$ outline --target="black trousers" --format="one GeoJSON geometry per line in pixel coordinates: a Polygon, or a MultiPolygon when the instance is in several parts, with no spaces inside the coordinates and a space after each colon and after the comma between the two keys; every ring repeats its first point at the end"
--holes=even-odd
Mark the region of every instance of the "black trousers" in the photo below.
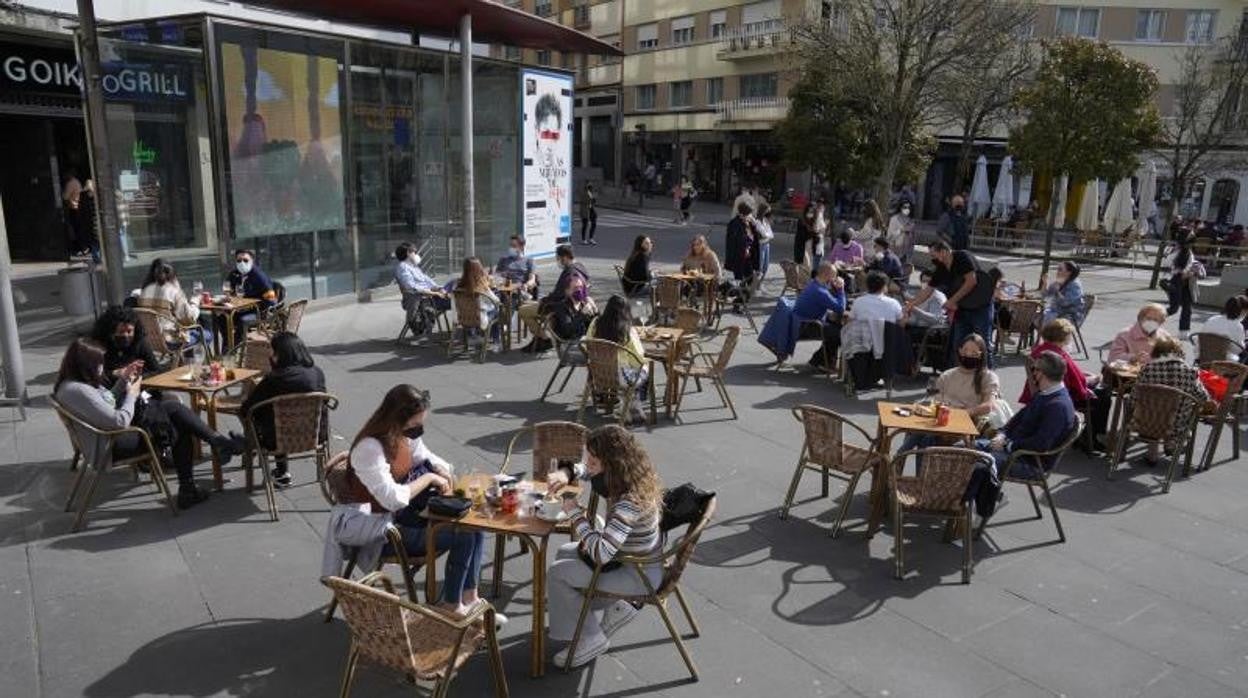
{"type": "MultiPolygon", "coordinates": [[[[198,438],[209,443],[218,436],[207,425],[186,406],[174,399],[151,401],[145,406],[144,411],[162,411],[174,428],[174,436],[172,448],[172,458],[180,486],[193,483],[193,468],[194,440],[198,438]]],[[[141,454],[145,448],[138,434],[127,434],[115,440],[113,448],[114,456],[120,458],[130,457],[141,454]]],[[[154,415],[146,413],[145,419],[156,419],[154,415]]]]}
{"type": "MultiPolygon", "coordinates": [[[[810,357],[809,364],[821,367],[834,367],[839,351],[840,344],[841,322],[829,320],[822,323],[821,332],[822,346],[810,357]]],[[[808,332],[813,332],[813,326],[809,325],[803,332],[803,336],[808,332]]]]}
{"type": "Polygon", "coordinates": [[[591,210],[588,217],[582,217],[581,241],[593,240],[596,231],[597,221],[597,214],[595,210],[591,210]],[[588,229],[588,238],[586,233],[588,229]]]}
{"type": "Polygon", "coordinates": [[[1170,280],[1168,294],[1169,300],[1168,315],[1172,315],[1178,312],[1180,316],[1179,321],[1179,330],[1185,332],[1190,330],[1193,304],[1194,300],[1190,284],[1181,275],[1175,274],[1170,280]]]}

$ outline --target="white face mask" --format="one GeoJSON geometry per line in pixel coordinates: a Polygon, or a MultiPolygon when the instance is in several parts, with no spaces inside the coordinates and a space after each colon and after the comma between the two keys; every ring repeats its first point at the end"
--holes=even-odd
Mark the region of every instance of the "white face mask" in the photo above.
{"type": "Polygon", "coordinates": [[[875,253],[875,257],[877,260],[881,260],[885,257],[885,253],[882,251],[876,251],[875,253]]]}
{"type": "Polygon", "coordinates": [[[1140,323],[1141,329],[1147,334],[1151,336],[1160,328],[1160,323],[1154,320],[1145,320],[1140,323]]]}
{"type": "Polygon", "coordinates": [[[908,208],[904,208],[900,210],[903,217],[909,217],[912,211],[908,208]]]}
{"type": "Polygon", "coordinates": [[[421,262],[422,258],[421,255],[415,252],[413,252],[409,255],[408,259],[411,264],[418,266],[421,262]]]}
{"type": "Polygon", "coordinates": [[[249,274],[253,267],[252,262],[248,261],[238,261],[236,264],[236,268],[241,275],[245,275],[249,274]]]}
{"type": "Polygon", "coordinates": [[[510,248],[510,252],[511,256],[518,258],[523,256],[523,252],[521,249],[512,247],[514,248],[510,248]]]}

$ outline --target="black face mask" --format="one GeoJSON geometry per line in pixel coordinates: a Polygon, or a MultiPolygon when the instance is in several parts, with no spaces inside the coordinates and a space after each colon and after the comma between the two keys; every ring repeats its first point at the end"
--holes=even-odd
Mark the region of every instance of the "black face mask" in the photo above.
{"type": "Polygon", "coordinates": [[[977,357],[959,356],[959,364],[964,368],[970,370],[978,369],[981,365],[983,360],[982,357],[977,357]]]}
{"type": "Polygon", "coordinates": [[[423,424],[413,427],[403,430],[403,435],[410,439],[418,439],[422,437],[424,432],[423,424]]]}
{"type": "Polygon", "coordinates": [[[848,244],[851,239],[851,235],[844,233],[839,236],[840,241],[844,244],[848,244]]]}
{"type": "Polygon", "coordinates": [[[112,341],[114,346],[119,349],[127,349],[132,343],[132,338],[124,336],[114,336],[112,341]]]}
{"type": "Polygon", "coordinates": [[[608,498],[608,488],[605,470],[601,473],[591,476],[590,480],[592,491],[597,495],[604,498],[608,498]]]}

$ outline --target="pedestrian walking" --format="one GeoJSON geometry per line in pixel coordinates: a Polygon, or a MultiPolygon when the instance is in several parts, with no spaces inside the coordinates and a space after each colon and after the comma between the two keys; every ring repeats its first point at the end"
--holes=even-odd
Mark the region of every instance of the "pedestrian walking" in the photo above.
{"type": "Polygon", "coordinates": [[[597,223],[596,200],[596,193],[592,184],[587,182],[580,203],[580,214],[582,223],[581,234],[581,244],[597,245],[594,239],[597,223]]]}

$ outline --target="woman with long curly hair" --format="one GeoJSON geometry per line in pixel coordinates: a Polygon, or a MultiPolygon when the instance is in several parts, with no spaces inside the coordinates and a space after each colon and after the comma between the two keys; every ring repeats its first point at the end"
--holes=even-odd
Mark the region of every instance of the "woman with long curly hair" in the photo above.
{"type": "MultiPolygon", "coordinates": [[[[501,305],[501,301],[491,288],[489,276],[478,257],[468,257],[463,261],[461,277],[456,281],[455,290],[469,292],[477,294],[478,307],[480,315],[479,320],[481,327],[486,327],[498,317],[501,305]]],[[[500,331],[496,328],[492,339],[496,339],[500,331]]]]}
{"type": "MultiPolygon", "coordinates": [[[[576,626],[583,598],[580,590],[588,587],[596,565],[603,566],[596,586],[601,591],[624,595],[643,594],[647,591],[633,568],[610,564],[620,555],[650,556],[663,544],[659,527],[662,504],[662,486],[654,465],[634,435],[618,425],[607,425],[588,433],[585,463],[562,467],[548,475],[548,484],[555,492],[573,479],[588,480],[594,492],[607,500],[606,522],[599,527],[591,520],[575,499],[565,499],[563,505],[578,541],[561,546],[548,572],[549,635],[552,641],[571,642],[576,626]]],[[[576,655],[571,658],[571,666],[582,666],[608,650],[610,636],[635,616],[639,610],[626,601],[603,601],[586,617],[576,655]]],[[[644,571],[652,587],[657,587],[663,574],[661,565],[652,565],[644,571]]],[[[569,660],[567,646],[555,655],[555,666],[565,666],[569,660]]]]}

